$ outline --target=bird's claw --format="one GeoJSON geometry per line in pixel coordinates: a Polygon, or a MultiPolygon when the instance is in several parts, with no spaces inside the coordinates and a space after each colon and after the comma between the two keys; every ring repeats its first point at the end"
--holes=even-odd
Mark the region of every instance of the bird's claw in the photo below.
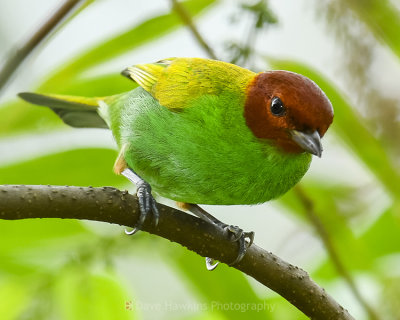
{"type": "Polygon", "coordinates": [[[221,226],[227,233],[228,231],[228,237],[229,235],[231,241],[234,242],[239,241],[241,238],[248,239],[248,248],[253,243],[255,234],[253,231],[249,232],[245,232],[240,228],[238,226],[222,224],[221,226]]]}
{"type": "Polygon", "coordinates": [[[253,232],[245,232],[240,228],[237,226],[223,224],[222,227],[228,234],[229,237],[232,242],[238,242],[239,246],[239,250],[238,255],[236,258],[230,265],[234,265],[240,262],[243,258],[247,250],[247,248],[251,246],[254,240],[254,237],[255,233],[253,232]]]}
{"type": "Polygon", "coordinates": [[[157,207],[157,203],[151,193],[151,187],[147,182],[143,181],[137,184],[137,195],[139,203],[140,213],[139,220],[134,228],[130,231],[125,229],[125,233],[128,235],[134,235],[137,231],[141,230],[142,226],[151,210],[154,217],[154,223],[156,227],[158,225],[159,217],[159,212],[157,207]]]}
{"type": "Polygon", "coordinates": [[[228,236],[232,242],[236,242],[237,241],[243,236],[244,232],[242,229],[237,226],[229,225],[225,225],[224,227],[223,225],[224,232],[225,230],[228,234],[228,236]]]}
{"type": "MultiPolygon", "coordinates": [[[[233,262],[228,265],[232,266],[240,262],[243,258],[247,250],[252,244],[254,240],[255,233],[253,231],[249,232],[245,232],[237,226],[222,224],[219,225],[228,233],[228,236],[232,242],[238,242],[239,246],[239,250],[238,254],[236,258],[233,262]]],[[[213,258],[206,257],[206,264],[207,270],[212,271],[218,266],[219,262],[215,262],[213,258]]]]}

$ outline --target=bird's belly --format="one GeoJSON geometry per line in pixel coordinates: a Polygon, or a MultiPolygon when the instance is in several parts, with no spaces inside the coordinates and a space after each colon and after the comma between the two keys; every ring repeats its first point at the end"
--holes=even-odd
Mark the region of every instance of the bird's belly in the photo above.
{"type": "MultiPolygon", "coordinates": [[[[235,143],[228,139],[220,137],[217,142],[215,137],[210,141],[198,141],[192,135],[178,136],[174,135],[159,137],[153,134],[142,134],[133,139],[126,154],[126,159],[129,165],[145,180],[152,186],[153,190],[162,196],[177,201],[190,203],[227,205],[242,204],[253,204],[262,203],[280,196],[296,184],[309,168],[310,158],[308,154],[286,156],[278,152],[270,146],[266,146],[254,141],[244,141],[240,144],[237,137],[235,143]]],[[[196,133],[202,133],[199,128],[196,133]]]]}
{"type": "Polygon", "coordinates": [[[147,156],[143,157],[143,153],[137,150],[132,154],[132,166],[135,171],[152,186],[153,190],[162,196],[177,201],[190,203],[205,204],[233,205],[240,204],[259,204],[278,197],[287,191],[299,181],[308,168],[308,163],[300,163],[296,166],[286,166],[284,162],[280,164],[275,162],[273,167],[269,168],[268,157],[256,161],[242,153],[240,158],[231,156],[236,152],[223,152],[216,150],[205,149],[199,146],[198,148],[192,148],[190,153],[183,155],[176,149],[171,147],[170,152],[162,152],[153,149],[154,153],[145,151],[147,156]]]}

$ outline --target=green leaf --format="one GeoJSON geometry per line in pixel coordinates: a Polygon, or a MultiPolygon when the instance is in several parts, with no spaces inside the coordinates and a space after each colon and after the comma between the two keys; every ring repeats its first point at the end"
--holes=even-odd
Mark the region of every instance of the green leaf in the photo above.
{"type": "Polygon", "coordinates": [[[5,281],[3,280],[0,284],[0,312],[2,320],[6,320],[23,319],[23,312],[26,307],[26,304],[29,300],[28,294],[28,290],[26,290],[26,283],[13,279],[14,280],[5,281]]]}
{"type": "Polygon", "coordinates": [[[271,307],[271,316],[273,316],[273,319],[278,320],[306,320],[310,319],[306,316],[295,307],[291,304],[286,301],[285,299],[278,295],[267,300],[271,307]]]}
{"type": "Polygon", "coordinates": [[[384,308],[379,308],[386,311],[382,315],[388,315],[384,318],[391,319],[400,319],[400,314],[399,301],[398,297],[400,296],[400,276],[390,276],[382,281],[382,292],[379,296],[377,303],[380,306],[384,306],[384,308]]]}
{"type": "Polygon", "coordinates": [[[268,6],[268,2],[267,2],[263,0],[259,0],[258,2],[251,4],[247,4],[245,3],[241,5],[242,8],[253,13],[257,19],[256,20],[255,28],[258,29],[264,27],[268,25],[275,24],[279,21],[278,20],[276,16],[271,10],[268,6]]]}
{"type": "Polygon", "coordinates": [[[299,73],[308,77],[317,83],[330,99],[334,108],[335,116],[332,127],[332,130],[339,135],[342,139],[381,182],[392,195],[394,198],[400,193],[400,174],[394,166],[378,139],[373,136],[368,130],[362,120],[362,118],[352,107],[347,101],[349,101],[330,81],[314,70],[312,68],[300,63],[292,61],[285,61],[269,58],[268,61],[275,69],[281,69],[288,70],[299,73]]]}
{"type": "Polygon", "coordinates": [[[398,204],[387,209],[374,223],[360,238],[360,241],[363,241],[368,248],[370,252],[374,259],[387,255],[394,254],[398,254],[400,250],[399,248],[400,238],[400,217],[398,216],[399,208],[398,204]]]}
{"type": "Polygon", "coordinates": [[[108,149],[76,149],[34,159],[0,168],[0,184],[49,184],[53,185],[100,186],[108,185],[113,186],[121,185],[124,181],[122,177],[115,175],[112,171],[113,164],[117,155],[116,151],[108,149]]]}
{"type": "Polygon", "coordinates": [[[399,39],[400,21],[400,12],[392,2],[388,0],[352,0],[347,2],[348,6],[357,14],[360,20],[362,20],[378,40],[385,44],[400,58],[400,43],[399,39]]]}
{"type": "Polygon", "coordinates": [[[180,320],[225,320],[225,317],[215,313],[204,313],[199,315],[200,314],[191,315],[184,317],[180,318],[180,320]]]}
{"type": "MultiPolygon", "coordinates": [[[[376,268],[376,260],[385,256],[397,254],[399,250],[398,246],[400,227],[400,221],[396,214],[398,210],[395,205],[380,214],[378,219],[373,222],[361,235],[355,234],[353,230],[354,223],[351,223],[351,218],[356,216],[359,221],[365,211],[362,208],[363,204],[356,198],[360,196],[359,190],[352,188],[347,188],[343,186],[334,186],[326,185],[321,182],[313,182],[307,181],[306,183],[302,182],[303,189],[312,198],[316,214],[326,230],[330,240],[345,268],[351,272],[362,272],[367,273],[376,268]],[[344,211],[343,208],[347,204],[352,206],[351,210],[344,211]]],[[[313,272],[313,276],[320,279],[331,280],[335,280],[337,276],[337,271],[332,263],[328,254],[318,268],[313,272]]],[[[286,206],[291,210],[290,212],[301,217],[306,217],[304,206],[302,206],[293,191],[291,191],[279,200],[280,204],[286,206]]],[[[379,276],[378,272],[374,271],[374,276],[379,276]]]]}
{"type": "Polygon", "coordinates": [[[172,263],[186,280],[188,284],[198,295],[201,303],[203,303],[207,311],[223,315],[227,319],[271,319],[271,312],[267,309],[270,307],[267,301],[265,302],[256,295],[245,275],[239,271],[222,264],[218,267],[218,271],[214,272],[210,272],[206,269],[204,258],[181,247],[170,245],[164,252],[172,263]]]}
{"type": "Polygon", "coordinates": [[[85,79],[79,78],[75,80],[67,86],[63,88],[60,88],[59,93],[62,94],[66,94],[82,96],[94,96],[98,97],[103,96],[109,96],[132,90],[138,86],[135,82],[124,77],[123,77],[118,73],[113,73],[115,74],[100,75],[93,78],[89,78],[85,79]]]}
{"type": "MultiPolygon", "coordinates": [[[[145,44],[161,37],[167,34],[183,24],[181,19],[173,12],[167,14],[158,16],[150,19],[136,26],[131,27],[126,31],[119,34],[88,50],[74,59],[69,63],[58,71],[40,86],[39,90],[42,92],[56,92],[59,88],[61,83],[65,83],[85,71],[91,68],[139,47],[145,44]]],[[[200,13],[216,0],[205,0],[201,1],[195,0],[188,0],[183,2],[184,6],[193,17],[200,13]]]]}
{"type": "Polygon", "coordinates": [[[127,297],[128,296],[125,290],[117,280],[116,278],[105,275],[94,275],[84,270],[76,268],[72,268],[66,270],[60,274],[58,282],[55,286],[55,297],[59,312],[60,318],[65,320],[86,319],[104,320],[115,319],[135,319],[135,310],[126,309],[127,297]]]}
{"type": "Polygon", "coordinates": [[[2,254],[14,253],[39,246],[44,246],[46,242],[60,241],[61,242],[65,241],[69,237],[74,237],[86,234],[88,233],[87,229],[77,220],[45,219],[31,219],[27,220],[22,220],[10,221],[0,220],[0,250],[2,254]]]}
{"type": "Polygon", "coordinates": [[[46,108],[40,108],[21,100],[5,103],[0,110],[0,136],[5,136],[30,130],[37,132],[41,132],[45,130],[53,129],[61,125],[62,122],[57,115],[46,108]]]}
{"type": "MultiPolygon", "coordinates": [[[[358,207],[353,208],[353,212],[348,212],[344,213],[340,205],[346,202],[350,202],[354,197],[353,195],[356,190],[342,186],[333,186],[319,182],[312,182],[308,181],[307,183],[302,182],[302,188],[307,195],[312,197],[315,213],[326,231],[330,241],[339,258],[348,270],[369,270],[373,262],[371,259],[369,248],[354,234],[350,221],[351,216],[358,212],[358,207]]],[[[289,193],[279,200],[281,204],[288,206],[294,214],[299,215],[305,218],[312,232],[320,239],[320,236],[311,223],[305,211],[304,205],[300,203],[298,198],[292,190],[289,193]],[[289,202],[285,201],[289,198],[289,202]]],[[[326,259],[321,264],[320,270],[314,274],[321,278],[333,280],[337,277],[337,273],[329,255],[326,252],[326,259]]]]}

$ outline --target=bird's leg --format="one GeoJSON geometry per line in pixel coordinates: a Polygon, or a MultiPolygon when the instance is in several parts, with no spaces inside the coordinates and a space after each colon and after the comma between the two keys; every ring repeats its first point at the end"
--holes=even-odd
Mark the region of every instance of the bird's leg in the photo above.
{"type": "Polygon", "coordinates": [[[136,185],[140,211],[140,215],[139,220],[134,229],[131,231],[124,230],[126,234],[131,235],[135,233],[140,230],[142,226],[150,211],[154,212],[153,213],[154,219],[154,224],[157,226],[159,218],[159,213],[156,202],[151,193],[151,189],[150,185],[131,169],[129,167],[124,169],[121,173],[124,176],[130,181],[136,185]]]}
{"type": "MultiPolygon", "coordinates": [[[[246,252],[248,247],[253,243],[254,237],[254,232],[245,232],[237,226],[229,225],[222,222],[210,214],[199,206],[195,204],[180,203],[179,206],[189,211],[205,221],[216,225],[220,227],[227,232],[232,242],[238,241],[239,245],[239,251],[238,255],[234,261],[229,265],[233,265],[241,261],[244,256],[246,252]],[[248,241],[245,240],[248,239],[248,241]]],[[[215,265],[213,259],[206,257],[206,265],[208,270],[214,270],[218,264],[217,262],[215,265]]]]}
{"type": "Polygon", "coordinates": [[[125,234],[131,235],[135,233],[140,230],[149,212],[152,211],[154,216],[154,222],[157,227],[159,217],[159,213],[156,202],[153,197],[151,193],[151,188],[149,184],[145,181],[137,174],[130,168],[125,160],[125,153],[129,146],[129,144],[124,144],[121,149],[115,162],[113,170],[116,174],[125,176],[127,179],[136,185],[140,211],[140,215],[138,223],[132,231],[125,230],[125,234]]]}

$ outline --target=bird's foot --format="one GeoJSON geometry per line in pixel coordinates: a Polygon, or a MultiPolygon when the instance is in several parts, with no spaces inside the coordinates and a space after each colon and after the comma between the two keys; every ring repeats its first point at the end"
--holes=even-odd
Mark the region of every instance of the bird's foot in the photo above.
{"type": "MultiPolygon", "coordinates": [[[[238,242],[239,246],[239,251],[237,256],[235,260],[228,265],[232,266],[240,262],[244,257],[247,250],[252,244],[254,240],[255,232],[245,232],[237,226],[229,225],[221,223],[216,224],[221,227],[228,235],[229,239],[233,242],[238,242]]],[[[211,271],[215,269],[219,264],[219,262],[215,262],[213,258],[206,257],[206,264],[207,270],[211,271]]]]}
{"type": "MultiPolygon", "coordinates": [[[[246,252],[248,247],[250,247],[253,242],[254,238],[254,232],[245,232],[237,226],[229,225],[222,222],[210,214],[198,205],[197,204],[183,203],[179,203],[178,205],[186,210],[188,210],[203,220],[207,222],[218,226],[228,233],[228,237],[234,242],[238,241],[239,245],[239,251],[238,255],[234,261],[229,265],[234,265],[241,261],[244,256],[246,252]]],[[[212,271],[217,267],[219,263],[214,261],[214,259],[207,257],[206,260],[206,266],[208,270],[212,271]]]]}
{"type": "Polygon", "coordinates": [[[254,236],[255,234],[253,231],[249,232],[245,232],[240,228],[238,226],[223,224],[225,223],[220,223],[219,226],[224,229],[225,232],[227,232],[229,239],[233,242],[238,242],[239,246],[239,250],[238,255],[236,258],[230,265],[234,265],[240,262],[243,258],[247,250],[247,248],[251,246],[254,240],[254,236]]]}
{"type": "Polygon", "coordinates": [[[139,201],[140,215],[139,220],[134,228],[130,231],[125,229],[125,233],[128,235],[132,235],[141,230],[142,226],[151,211],[153,214],[155,227],[158,225],[159,217],[159,211],[157,207],[157,203],[151,193],[151,186],[137,175],[134,171],[130,169],[126,169],[122,174],[130,180],[136,184],[138,201],[139,201]]]}

